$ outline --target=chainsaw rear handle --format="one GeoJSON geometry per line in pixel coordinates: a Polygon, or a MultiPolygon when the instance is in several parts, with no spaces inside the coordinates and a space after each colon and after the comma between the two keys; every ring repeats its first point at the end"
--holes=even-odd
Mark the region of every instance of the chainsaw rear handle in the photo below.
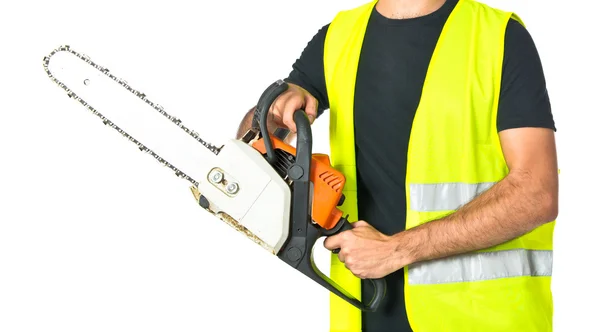
{"type": "MultiPolygon", "coordinates": [[[[386,294],[387,283],[384,278],[378,278],[374,279],[368,279],[371,283],[374,288],[374,294],[369,304],[368,305],[370,310],[366,311],[374,311],[378,308],[386,294]]],[[[351,230],[354,228],[351,224],[346,218],[342,218],[338,224],[335,228],[325,233],[325,235],[330,236],[336,235],[345,231],[351,230]]],[[[341,250],[337,248],[331,251],[336,254],[341,250]]]]}
{"type": "Polygon", "coordinates": [[[313,224],[311,215],[310,174],[312,155],[312,135],[311,126],[307,114],[303,111],[299,110],[294,113],[294,119],[297,129],[296,164],[290,168],[289,173],[296,173],[295,167],[299,167],[304,170],[302,176],[294,181],[294,186],[292,210],[294,220],[303,221],[307,228],[305,244],[305,254],[297,269],[332,292],[351,304],[363,311],[376,311],[385,296],[387,287],[385,279],[368,279],[374,287],[374,295],[368,303],[361,302],[335,282],[320,271],[314,262],[312,253],[316,241],[323,236],[331,236],[352,229],[352,225],[343,217],[333,230],[326,230],[313,224]]]}
{"type": "MultiPolygon", "coordinates": [[[[386,284],[384,279],[369,279],[374,286],[374,297],[367,303],[362,302],[320,271],[314,262],[312,253],[317,240],[324,236],[331,236],[353,228],[351,224],[343,217],[333,229],[327,230],[312,222],[311,208],[312,202],[310,174],[312,157],[312,136],[311,125],[307,115],[303,110],[298,110],[292,115],[297,128],[296,154],[294,163],[288,168],[288,176],[293,180],[290,231],[290,235],[286,243],[277,255],[281,259],[319,284],[362,311],[376,311],[381,303],[386,293],[386,284]]],[[[288,84],[279,80],[266,89],[259,101],[253,119],[253,126],[259,129],[264,140],[268,161],[274,164],[277,160],[267,127],[267,116],[271,105],[280,94],[287,90],[288,84]]]]}

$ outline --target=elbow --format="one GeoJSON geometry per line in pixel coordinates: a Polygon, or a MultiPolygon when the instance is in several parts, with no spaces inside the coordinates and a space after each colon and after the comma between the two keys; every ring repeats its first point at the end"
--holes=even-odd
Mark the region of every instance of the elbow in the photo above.
{"type": "Polygon", "coordinates": [[[544,205],[543,203],[544,209],[541,213],[542,219],[544,223],[550,222],[556,220],[558,216],[558,209],[559,211],[558,203],[558,199],[556,198],[551,198],[550,197],[544,205]]]}
{"type": "Polygon", "coordinates": [[[527,202],[529,218],[529,227],[535,228],[556,220],[559,213],[558,177],[542,176],[544,177],[527,175],[522,175],[517,178],[521,189],[521,197],[527,202]]]}
{"type": "Polygon", "coordinates": [[[558,192],[556,188],[551,188],[543,191],[538,197],[541,198],[538,211],[539,220],[541,224],[551,222],[557,219],[559,213],[558,192]]]}

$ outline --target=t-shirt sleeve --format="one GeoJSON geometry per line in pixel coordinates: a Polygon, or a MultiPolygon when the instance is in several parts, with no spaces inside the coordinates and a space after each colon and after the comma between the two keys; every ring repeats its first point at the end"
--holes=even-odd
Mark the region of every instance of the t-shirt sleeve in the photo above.
{"type": "Polygon", "coordinates": [[[542,65],[537,49],[531,36],[524,26],[512,18],[506,27],[505,49],[499,106],[497,120],[497,130],[500,131],[513,128],[526,127],[542,127],[556,130],[542,65]]]}
{"type": "Polygon", "coordinates": [[[289,83],[298,85],[308,91],[314,97],[318,100],[318,117],[329,107],[325,79],[323,58],[325,38],[329,24],[327,24],[318,31],[309,42],[299,57],[292,66],[292,70],[285,81],[289,83]]]}

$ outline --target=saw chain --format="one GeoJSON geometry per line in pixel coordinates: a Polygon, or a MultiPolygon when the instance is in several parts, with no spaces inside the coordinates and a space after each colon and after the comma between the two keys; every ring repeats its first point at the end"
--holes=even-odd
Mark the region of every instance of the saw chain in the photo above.
{"type": "Polygon", "coordinates": [[[152,156],[162,164],[175,172],[175,175],[188,181],[196,187],[198,186],[198,182],[140,142],[98,111],[95,108],[80,97],[67,86],[53,76],[52,72],[48,68],[51,57],[60,52],[68,52],[74,55],[108,77],[139,98],[149,105],[166,118],[172,122],[216,155],[220,152],[221,147],[218,147],[200,138],[198,133],[185,126],[180,119],[167,113],[162,106],[153,102],[147,98],[146,94],[135,89],[127,83],[127,81],[116,76],[111,73],[108,68],[102,66],[92,61],[89,56],[80,53],[70,48],[70,45],[64,45],[55,49],[48,55],[43,58],[43,63],[44,69],[51,80],[64,90],[70,98],[74,99],[80,103],[100,119],[106,125],[114,129],[130,141],[137,145],[140,151],[150,154],[152,156]]]}

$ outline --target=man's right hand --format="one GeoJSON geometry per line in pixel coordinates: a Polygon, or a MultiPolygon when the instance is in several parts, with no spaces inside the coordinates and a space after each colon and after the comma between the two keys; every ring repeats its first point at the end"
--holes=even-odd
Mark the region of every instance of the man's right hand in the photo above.
{"type": "Polygon", "coordinates": [[[297,85],[288,83],[288,89],[279,96],[273,103],[269,111],[269,122],[278,127],[288,128],[291,132],[295,134],[297,130],[293,119],[293,115],[296,110],[303,109],[308,116],[310,123],[313,123],[317,116],[318,101],[309,92],[297,85]]]}

